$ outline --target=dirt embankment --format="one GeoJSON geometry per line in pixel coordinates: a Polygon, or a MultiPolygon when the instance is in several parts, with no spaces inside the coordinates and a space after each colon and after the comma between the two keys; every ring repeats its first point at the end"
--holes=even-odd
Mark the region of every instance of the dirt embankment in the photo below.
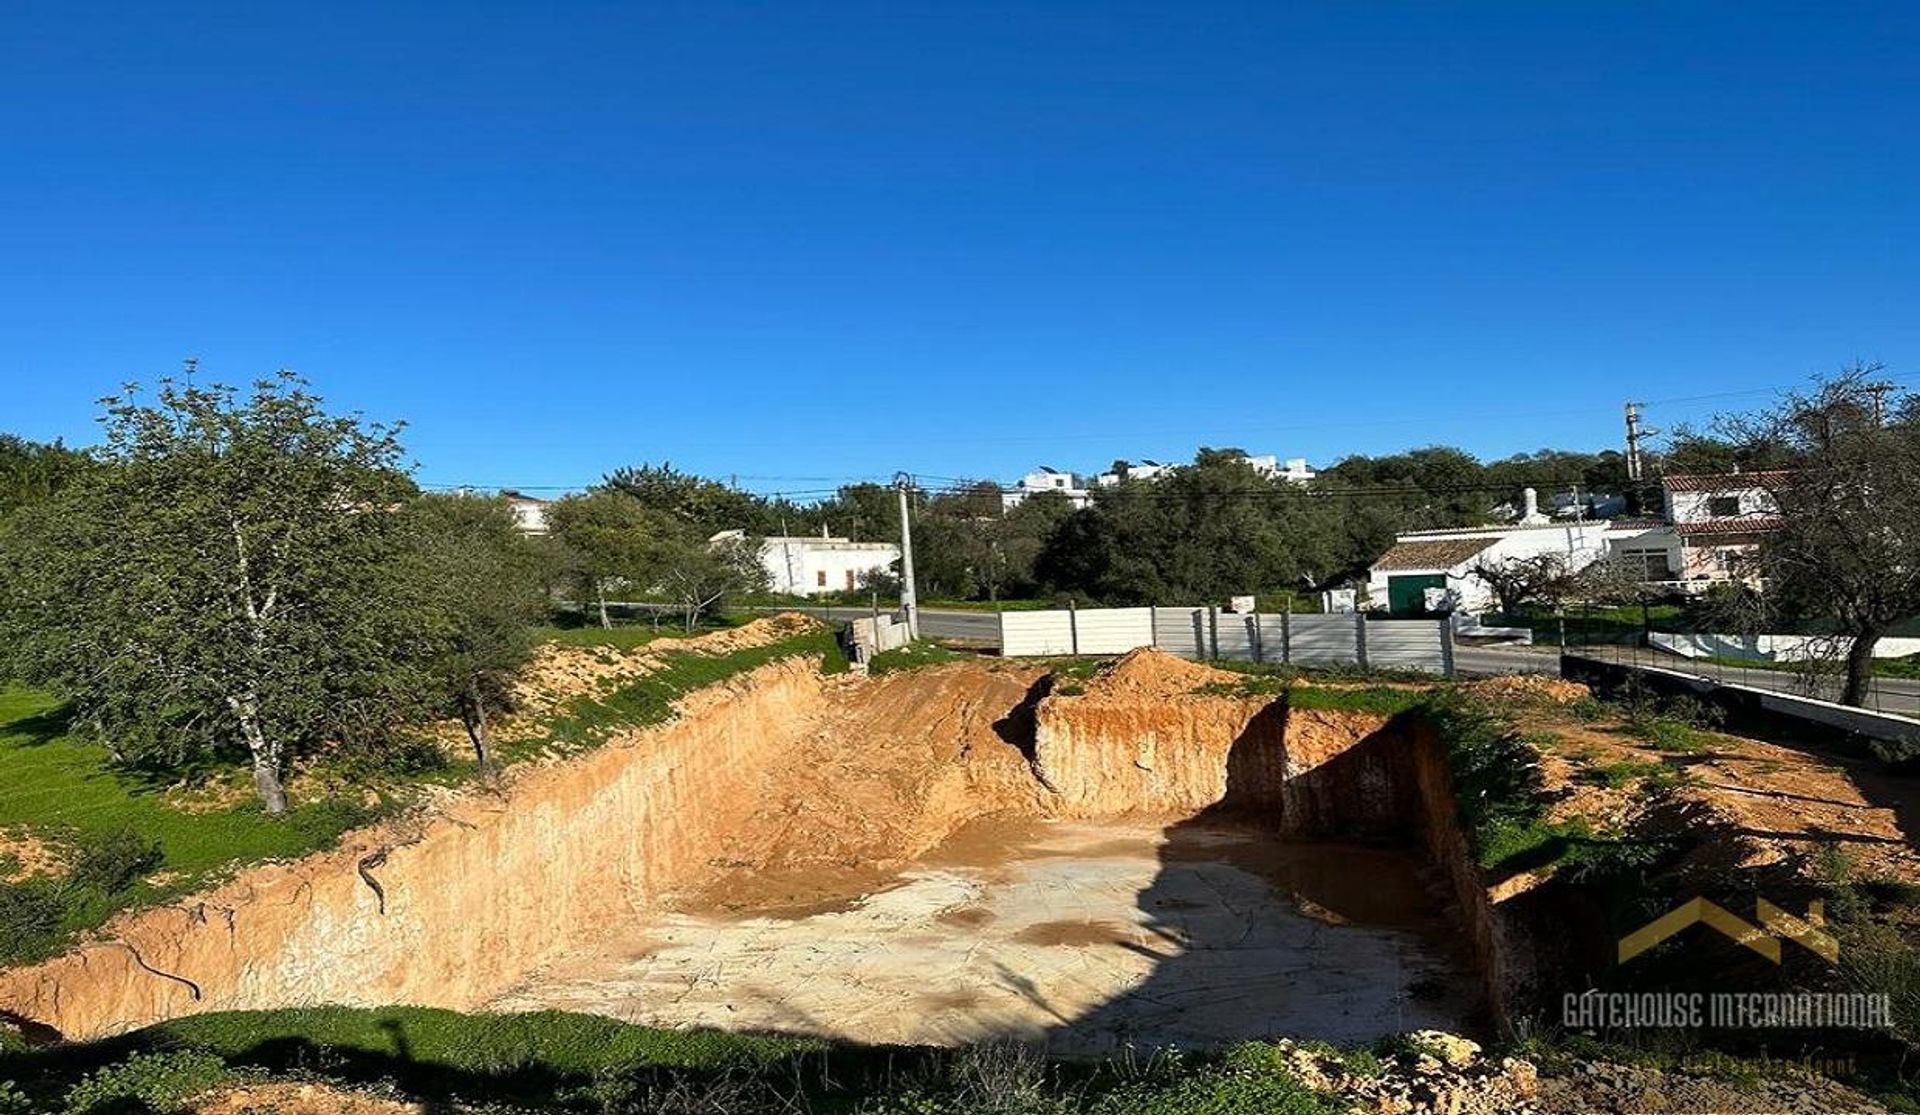
{"type": "Polygon", "coordinates": [[[1136,651],[1093,679],[1083,694],[1049,696],[1038,708],[1034,747],[1035,772],[1056,794],[1054,805],[1064,815],[1086,817],[1138,812],[1185,815],[1219,807],[1289,837],[1388,837],[1412,834],[1416,771],[1384,717],[1360,712],[1297,710],[1269,695],[1245,695],[1235,687],[1244,677],[1150,651],[1136,651]]]}
{"type": "MultiPolygon", "coordinates": [[[[1148,652],[1128,657],[1077,696],[1049,695],[1043,670],[1006,664],[960,664],[869,679],[821,677],[810,661],[777,662],[686,699],[677,720],[621,737],[601,749],[515,772],[494,796],[456,797],[429,821],[360,832],[337,851],[247,871],[230,884],[188,901],[116,920],[101,940],[33,968],[0,973],[0,1008],[73,1037],[96,1036],[195,1011],[328,1003],[416,1003],[471,1009],[502,993],[528,972],[652,909],[800,907],[881,882],[969,823],[987,817],[1187,817],[1213,807],[1245,810],[1286,835],[1408,834],[1409,765],[1376,716],[1319,712],[1290,714],[1272,698],[1195,691],[1234,676],[1148,652]]],[[[641,666],[585,651],[555,684],[598,686],[641,666]]]]}
{"type": "Polygon", "coordinates": [[[763,769],[795,746],[797,726],[811,721],[822,703],[823,681],[811,661],[788,659],[690,696],[679,718],[563,762],[525,768],[494,796],[477,794],[450,801],[428,822],[384,826],[354,834],[339,850],[248,870],[223,887],[180,903],[115,919],[96,942],[34,967],[0,972],[0,1009],[75,1038],[101,1035],[192,1012],[312,1003],[477,1005],[559,950],[620,924],[636,909],[707,874],[710,850],[754,805],[741,794],[739,771],[763,769]]]}

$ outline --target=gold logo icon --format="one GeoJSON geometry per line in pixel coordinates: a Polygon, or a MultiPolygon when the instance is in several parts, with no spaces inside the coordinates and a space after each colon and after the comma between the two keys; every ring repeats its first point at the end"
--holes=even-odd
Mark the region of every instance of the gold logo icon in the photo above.
{"type": "Polygon", "coordinates": [[[1755,925],[1708,900],[1696,897],[1619,940],[1618,961],[1625,963],[1696,923],[1703,923],[1776,964],[1782,963],[1782,940],[1791,940],[1831,962],[1836,961],[1840,947],[1836,938],[1825,932],[1824,902],[1811,900],[1804,920],[1760,898],[1757,902],[1756,916],[1759,924],[1755,925]]]}

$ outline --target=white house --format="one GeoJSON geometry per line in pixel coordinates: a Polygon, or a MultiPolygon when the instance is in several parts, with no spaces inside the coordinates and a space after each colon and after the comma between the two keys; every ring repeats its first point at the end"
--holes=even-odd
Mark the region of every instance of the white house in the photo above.
{"type": "Polygon", "coordinates": [[[546,511],[549,502],[509,489],[501,491],[501,496],[507,501],[516,529],[527,535],[546,535],[549,529],[546,511]]]}
{"type": "Polygon", "coordinates": [[[1075,509],[1084,508],[1090,502],[1091,494],[1089,490],[1078,485],[1075,475],[1047,466],[1041,467],[1023,476],[1016,487],[1002,492],[1003,510],[1010,510],[1024,502],[1029,496],[1049,492],[1057,493],[1065,497],[1075,509]]]}
{"type": "Polygon", "coordinates": [[[1477,614],[1493,607],[1498,603],[1490,586],[1474,571],[1477,566],[1550,553],[1561,555],[1570,570],[1581,570],[1609,555],[1607,522],[1549,522],[1535,512],[1531,521],[1502,526],[1407,532],[1397,535],[1395,544],[1371,565],[1368,580],[1369,602],[1375,606],[1385,605],[1394,616],[1414,616],[1447,609],[1477,614]]]}
{"type": "Polygon", "coordinates": [[[1682,474],[1663,477],[1664,517],[1658,520],[1616,520],[1610,527],[1608,543],[1611,554],[1651,583],[1666,583],[1683,592],[1703,592],[1714,584],[1737,579],[1751,581],[1757,576],[1753,558],[1768,533],[1780,526],[1779,510],[1767,486],[1780,483],[1783,472],[1715,474],[1682,474]]]}
{"type": "Polygon", "coordinates": [[[1115,470],[1100,474],[1095,477],[1095,484],[1100,487],[1113,487],[1126,480],[1154,480],[1174,470],[1179,466],[1143,458],[1139,463],[1119,461],[1115,470]]]}
{"type": "Polygon", "coordinates": [[[1314,479],[1317,474],[1309,465],[1306,458],[1289,458],[1282,462],[1273,453],[1243,458],[1257,473],[1269,479],[1279,479],[1294,483],[1304,484],[1314,479]]]}
{"type": "MultiPolygon", "coordinates": [[[[768,577],[769,588],[775,593],[806,596],[858,590],[868,574],[890,571],[901,555],[895,544],[879,542],[855,542],[845,538],[828,536],[824,531],[821,536],[771,536],[761,540],[758,555],[768,577]]],[[[743,541],[745,532],[736,530],[714,534],[711,544],[743,541]]]]}

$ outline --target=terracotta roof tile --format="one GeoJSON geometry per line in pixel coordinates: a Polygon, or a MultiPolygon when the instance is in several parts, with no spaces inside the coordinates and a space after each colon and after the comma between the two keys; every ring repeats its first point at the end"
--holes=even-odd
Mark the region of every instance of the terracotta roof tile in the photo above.
{"type": "Polygon", "coordinates": [[[1473,537],[1467,538],[1407,541],[1397,543],[1371,565],[1374,570],[1418,570],[1447,569],[1469,560],[1499,542],[1499,537],[1473,537]]]}
{"type": "Polygon", "coordinates": [[[1765,470],[1749,472],[1716,474],[1676,474],[1663,477],[1661,482],[1668,490],[1688,492],[1718,492],[1748,490],[1776,484],[1790,474],[1784,470],[1765,470]]]}

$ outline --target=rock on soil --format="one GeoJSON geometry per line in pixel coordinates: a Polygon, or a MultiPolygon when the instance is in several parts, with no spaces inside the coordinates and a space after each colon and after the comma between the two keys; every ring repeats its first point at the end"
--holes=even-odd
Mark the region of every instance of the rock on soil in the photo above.
{"type": "Polygon", "coordinates": [[[1275,1059],[1312,1089],[1341,1097],[1356,1112],[1402,1115],[1589,1115],[1596,1113],[1790,1113],[1794,1115],[1880,1115],[1886,1108],[1824,1077],[1796,1076],[1739,1081],[1710,1076],[1588,1061],[1548,1076],[1527,1059],[1486,1057],[1475,1042],[1437,1030],[1408,1034],[1401,1051],[1383,1058],[1378,1072],[1356,1065],[1322,1046],[1277,1043],[1275,1059]]]}

